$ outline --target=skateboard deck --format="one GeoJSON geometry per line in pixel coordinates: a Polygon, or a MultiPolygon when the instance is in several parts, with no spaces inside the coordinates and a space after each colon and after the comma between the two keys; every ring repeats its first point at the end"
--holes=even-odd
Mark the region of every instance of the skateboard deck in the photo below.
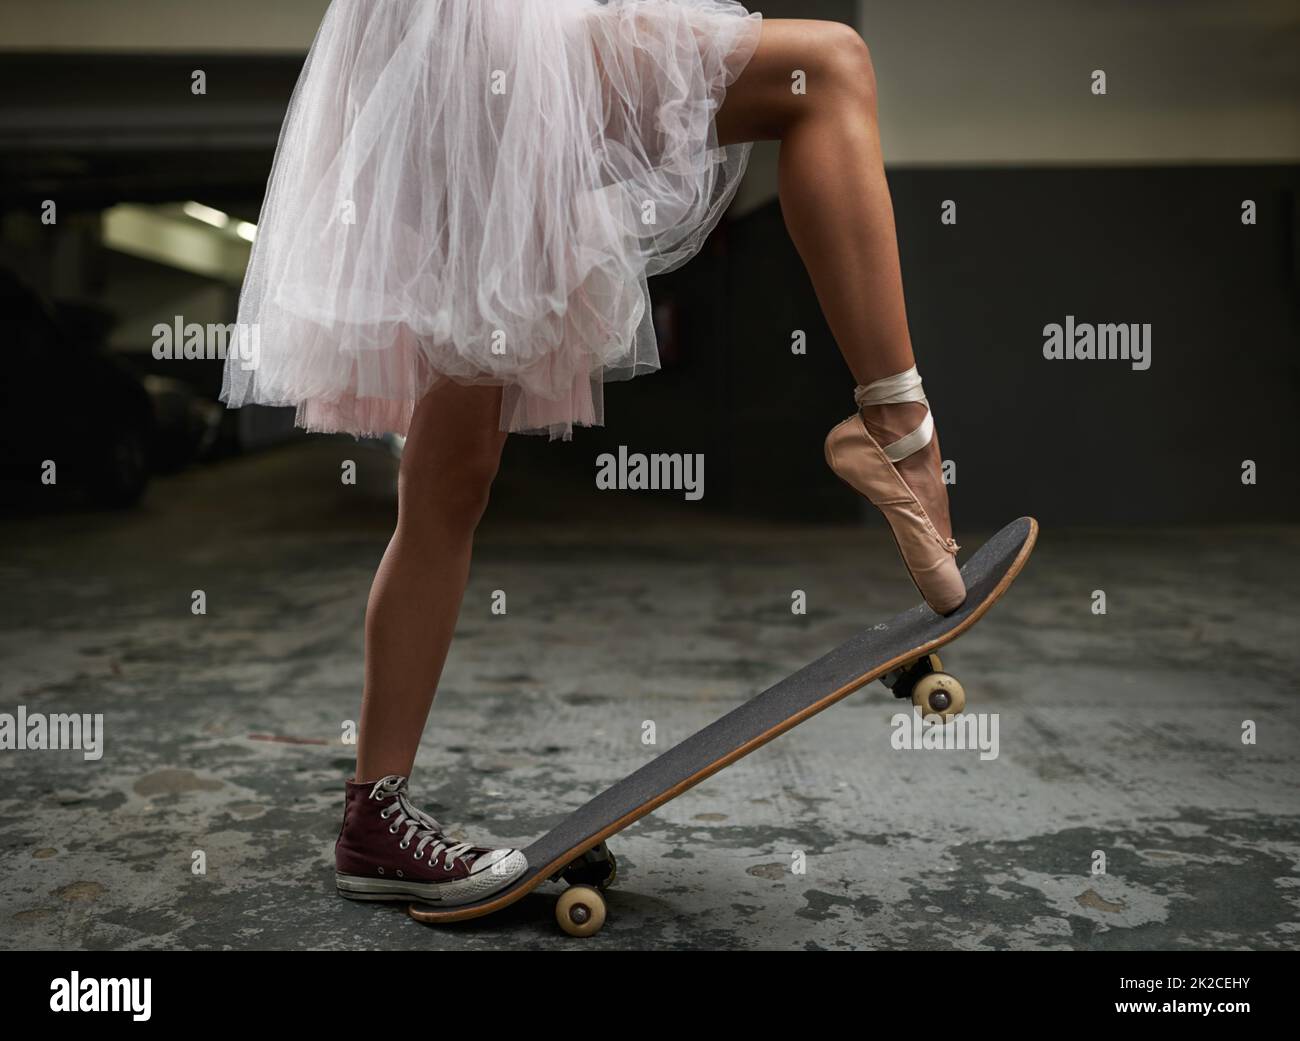
{"type": "MultiPolygon", "coordinates": [[[[523,849],[529,869],[507,888],[474,903],[443,907],[417,903],[408,908],[412,917],[431,925],[477,918],[510,906],[630,824],[739,759],[874,680],[896,683],[912,666],[931,673],[932,653],[972,627],[1004,594],[1027,561],[1037,538],[1038,522],[1026,516],[1006,526],[978,549],[961,569],[968,593],[965,603],[950,616],[938,616],[924,603],[868,628],[674,746],[578,808],[544,836],[523,849]]],[[[591,914],[604,918],[604,905],[596,890],[587,890],[590,899],[571,913],[587,931],[571,928],[572,922],[561,917],[560,925],[579,936],[593,932],[591,914]]],[[[938,691],[938,707],[946,707],[954,686],[962,704],[965,697],[956,681],[940,672],[928,679],[944,678],[926,688],[938,691]]],[[[586,887],[574,886],[565,896],[586,887]]]]}

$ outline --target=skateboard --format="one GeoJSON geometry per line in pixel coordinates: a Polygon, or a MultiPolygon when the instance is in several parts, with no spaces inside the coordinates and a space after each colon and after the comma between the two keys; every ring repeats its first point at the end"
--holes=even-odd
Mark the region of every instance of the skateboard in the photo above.
{"type": "Polygon", "coordinates": [[[880,679],[897,697],[909,699],[926,715],[948,719],[965,708],[965,690],[955,677],[944,671],[935,651],[970,629],[1005,593],[1030,556],[1038,534],[1038,523],[1027,516],[1008,525],[977,550],[961,570],[969,595],[955,613],[941,617],[923,604],[867,629],[682,741],[577,809],[545,835],[523,850],[530,867],[509,887],[474,903],[445,907],[424,903],[411,904],[408,914],[426,924],[450,923],[485,916],[510,906],[548,880],[568,882],[554,909],[559,926],[572,936],[591,936],[605,923],[606,905],[602,893],[617,877],[617,860],[605,843],[608,838],[705,779],[874,680],[880,679]]]}

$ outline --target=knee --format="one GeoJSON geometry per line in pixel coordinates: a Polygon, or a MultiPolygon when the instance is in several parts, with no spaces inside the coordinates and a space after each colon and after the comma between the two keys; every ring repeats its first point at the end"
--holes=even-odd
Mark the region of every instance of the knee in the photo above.
{"type": "Polygon", "coordinates": [[[440,529],[474,530],[487,507],[493,482],[497,474],[505,435],[496,435],[477,443],[440,453],[424,473],[412,473],[404,458],[399,495],[399,510],[405,520],[423,527],[431,525],[440,529]]]}
{"type": "Polygon", "coordinates": [[[853,27],[843,23],[827,21],[821,31],[821,38],[818,42],[819,73],[825,85],[836,97],[868,108],[874,112],[876,104],[876,82],[873,64],[867,44],[853,27]]]}

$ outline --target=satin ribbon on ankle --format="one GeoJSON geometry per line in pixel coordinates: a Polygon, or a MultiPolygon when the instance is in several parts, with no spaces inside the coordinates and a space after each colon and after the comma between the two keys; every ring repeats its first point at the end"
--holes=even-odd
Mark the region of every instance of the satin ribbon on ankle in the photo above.
{"type": "Polygon", "coordinates": [[[875,381],[868,386],[858,386],[854,393],[854,399],[860,411],[863,407],[871,406],[920,402],[925,404],[927,410],[924,420],[915,430],[887,446],[882,446],[883,452],[892,463],[897,463],[926,447],[933,438],[934,425],[917,367],[913,366],[907,371],[875,381]]]}

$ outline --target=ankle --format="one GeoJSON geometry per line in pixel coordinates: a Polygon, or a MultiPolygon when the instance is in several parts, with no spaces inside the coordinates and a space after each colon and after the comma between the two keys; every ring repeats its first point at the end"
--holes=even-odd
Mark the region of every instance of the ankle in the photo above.
{"type": "Polygon", "coordinates": [[[883,444],[897,440],[912,431],[925,419],[928,409],[925,404],[918,402],[906,402],[897,404],[867,405],[861,407],[860,414],[868,430],[877,441],[883,444]]]}

